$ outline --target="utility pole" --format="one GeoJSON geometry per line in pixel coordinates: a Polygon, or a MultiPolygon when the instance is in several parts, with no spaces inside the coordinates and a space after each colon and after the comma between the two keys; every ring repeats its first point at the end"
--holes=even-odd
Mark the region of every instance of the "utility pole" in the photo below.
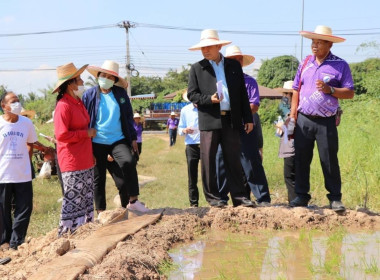
{"type": "Polygon", "coordinates": [[[126,32],[126,66],[127,80],[128,84],[127,91],[128,96],[131,97],[131,85],[130,81],[131,73],[130,54],[129,41],[129,28],[132,28],[136,26],[132,24],[128,21],[124,21],[122,25],[118,25],[121,27],[125,28],[126,32]]]}

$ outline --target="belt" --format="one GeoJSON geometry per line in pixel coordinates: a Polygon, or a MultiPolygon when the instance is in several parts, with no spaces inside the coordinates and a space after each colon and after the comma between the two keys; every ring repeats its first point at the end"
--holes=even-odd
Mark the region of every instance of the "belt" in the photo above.
{"type": "Polygon", "coordinates": [[[221,110],[220,113],[222,116],[230,115],[231,113],[231,111],[221,110]]]}
{"type": "Polygon", "coordinates": [[[303,113],[300,112],[298,113],[310,119],[324,119],[328,118],[335,117],[335,115],[328,117],[321,116],[315,115],[307,115],[303,113]]]}

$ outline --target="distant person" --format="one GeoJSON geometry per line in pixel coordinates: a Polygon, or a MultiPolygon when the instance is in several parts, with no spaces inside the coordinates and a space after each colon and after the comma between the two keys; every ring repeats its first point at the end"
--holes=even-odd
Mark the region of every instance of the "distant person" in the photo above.
{"type": "Polygon", "coordinates": [[[136,143],[137,141],[138,150],[138,154],[140,157],[142,150],[142,141],[143,125],[141,122],[141,117],[139,113],[135,113],[133,116],[134,122],[134,127],[136,131],[137,138],[136,143]]]}
{"type": "MultiPolygon", "coordinates": [[[[241,127],[240,131],[241,153],[240,160],[242,165],[247,186],[253,193],[259,205],[263,206],[267,206],[271,201],[266,175],[262,163],[262,150],[263,144],[261,126],[258,111],[260,104],[260,100],[258,84],[254,78],[244,73],[243,74],[251,111],[253,119],[258,123],[255,123],[252,132],[248,133],[241,127]]],[[[228,200],[228,194],[230,186],[226,184],[223,155],[219,146],[217,157],[218,166],[217,171],[219,189],[224,200],[228,200]]],[[[238,61],[242,67],[248,66],[254,62],[255,58],[251,55],[243,54],[238,46],[227,46],[225,57],[238,61]]],[[[248,195],[250,192],[248,189],[248,195]]]]}
{"type": "Polygon", "coordinates": [[[254,203],[249,199],[244,189],[242,175],[242,167],[240,161],[240,131],[242,124],[246,133],[250,133],[254,127],[241,65],[237,61],[224,57],[220,52],[222,46],[230,44],[230,41],[219,40],[217,30],[207,29],[202,31],[200,42],[189,49],[192,50],[201,50],[204,59],[192,65],[189,73],[188,96],[189,100],[198,106],[200,136],[201,168],[203,188],[206,199],[211,206],[221,208],[227,205],[221,198],[216,181],[216,155],[219,143],[221,145],[227,174],[227,181],[231,188],[229,189],[234,206],[254,207],[254,203]]]}
{"type": "MultiPolygon", "coordinates": [[[[283,174],[287,190],[288,198],[289,203],[296,198],[295,187],[295,160],[294,141],[294,137],[289,137],[287,133],[282,132],[279,149],[278,157],[284,159],[284,163],[283,174]]],[[[279,106],[279,111],[281,112],[281,116],[285,121],[289,118],[292,96],[292,91],[293,81],[288,81],[284,83],[282,91],[283,95],[281,102],[279,106]]],[[[288,126],[289,128],[289,121],[288,126]]]]}
{"type": "MultiPolygon", "coordinates": [[[[198,121],[198,110],[195,104],[191,103],[182,108],[178,127],[178,134],[182,136],[185,135],[185,143],[186,147],[185,152],[187,161],[188,177],[188,191],[189,197],[190,207],[198,207],[199,203],[199,193],[197,184],[198,180],[198,166],[200,159],[200,135],[198,121]]],[[[189,103],[186,91],[182,98],[189,103]]]]}
{"type": "Polygon", "coordinates": [[[176,141],[178,124],[179,122],[178,118],[176,118],[176,114],[175,112],[171,112],[169,119],[167,120],[166,129],[166,133],[169,133],[170,142],[170,146],[171,146],[175,145],[176,141]]]}
{"type": "Polygon", "coordinates": [[[293,93],[290,117],[296,119],[296,127],[294,136],[296,163],[296,191],[297,197],[288,204],[293,207],[301,206],[306,207],[311,197],[309,193],[310,189],[310,166],[313,156],[314,143],[317,142],[319,155],[325,182],[325,187],[328,192],[327,197],[330,202],[330,208],[340,213],[346,209],[341,201],[341,178],[338,157],[338,134],[335,119],[339,105],[338,99],[352,99],[354,95],[354,86],[350,68],[346,61],[334,55],[330,51],[334,43],[340,43],[346,39],[332,35],[331,27],[321,26],[316,27],[315,32],[301,31],[301,35],[312,40],[311,46],[312,54],[301,63],[296,74],[293,85],[293,93]]]}
{"type": "Polygon", "coordinates": [[[93,199],[94,195],[94,159],[92,155],[92,151],[91,138],[96,136],[96,130],[93,128],[88,128],[90,118],[79,96],[84,92],[83,81],[80,76],[87,66],[85,65],[78,69],[71,63],[57,67],[58,81],[52,93],[58,93],[56,106],[54,116],[54,133],[56,141],[58,163],[61,173],[64,193],[59,224],[58,235],[61,236],[66,233],[72,233],[82,225],[93,221],[94,215],[93,199]]]}
{"type": "Polygon", "coordinates": [[[106,209],[106,196],[105,191],[107,160],[109,154],[113,158],[117,165],[121,170],[122,178],[124,182],[123,186],[126,186],[129,197],[129,202],[127,206],[128,210],[136,210],[141,212],[145,212],[149,210],[138,200],[139,190],[138,176],[136,166],[136,160],[132,153],[138,153],[137,136],[134,126],[133,116],[133,112],[130,100],[125,89],[128,85],[124,78],[119,76],[119,64],[110,60],[106,60],[101,67],[89,66],[86,70],[97,79],[98,85],[86,91],[83,96],[83,102],[90,116],[90,127],[96,129],[97,134],[93,139],[93,152],[96,159],[95,174],[95,204],[98,214],[106,209]]]}
{"type": "Polygon", "coordinates": [[[33,206],[32,172],[31,163],[30,163],[33,151],[33,143],[37,141],[37,136],[32,121],[26,117],[20,115],[22,107],[18,97],[12,92],[6,92],[1,97],[1,107],[4,114],[0,116],[0,202],[3,221],[3,225],[0,230],[0,245],[5,249],[9,248],[16,249],[25,241],[33,206]],[[12,209],[12,200],[14,201],[14,212],[12,209]]]}

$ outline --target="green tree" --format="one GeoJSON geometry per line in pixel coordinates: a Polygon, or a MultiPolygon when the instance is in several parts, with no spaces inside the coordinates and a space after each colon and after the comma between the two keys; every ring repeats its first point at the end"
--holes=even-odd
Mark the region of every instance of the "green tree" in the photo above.
{"type": "Polygon", "coordinates": [[[350,67],[354,83],[355,89],[355,94],[359,95],[367,93],[368,89],[367,88],[367,82],[370,82],[372,78],[372,73],[377,73],[380,69],[380,59],[378,58],[371,58],[362,62],[350,64],[350,67]]]}
{"type": "Polygon", "coordinates": [[[283,55],[285,56],[280,56],[272,58],[273,59],[264,60],[262,65],[259,70],[258,75],[257,81],[260,85],[272,88],[282,87],[283,83],[289,80],[293,80],[297,70],[299,63],[296,57],[287,55],[283,55]]]}

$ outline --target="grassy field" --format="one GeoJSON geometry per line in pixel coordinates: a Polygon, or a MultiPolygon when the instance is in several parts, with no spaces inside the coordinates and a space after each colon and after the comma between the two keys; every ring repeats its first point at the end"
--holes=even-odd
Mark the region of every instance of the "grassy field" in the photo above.
{"type": "MultiPolygon", "coordinates": [[[[342,185],[343,201],[347,207],[354,209],[358,206],[368,208],[374,211],[380,212],[380,131],[378,127],[380,118],[380,99],[369,100],[356,98],[355,100],[343,103],[344,112],[339,130],[339,157],[343,187],[342,185]]],[[[157,180],[146,185],[140,189],[140,199],[146,203],[151,208],[169,207],[188,208],[187,175],[185,152],[185,147],[182,136],[177,138],[177,144],[173,147],[169,147],[169,138],[167,134],[143,134],[143,150],[138,166],[138,173],[147,176],[155,176],[157,180]]],[[[34,179],[34,208],[28,234],[33,237],[43,234],[58,226],[61,203],[56,201],[61,197],[61,191],[57,179],[53,177],[52,179],[34,179]]],[[[264,141],[264,167],[266,172],[273,202],[287,202],[286,188],[283,179],[283,160],[277,157],[278,152],[279,140],[274,134],[274,128],[270,125],[263,125],[264,141]]],[[[317,151],[315,150],[311,171],[311,186],[312,203],[323,206],[328,204],[323,178],[317,151]]],[[[107,208],[111,209],[116,207],[113,202],[113,198],[118,193],[110,177],[107,181],[107,208]]],[[[41,132],[52,136],[53,126],[49,124],[37,127],[37,133],[41,132]]],[[[208,206],[205,202],[199,176],[200,200],[200,206],[208,206]]]]}

